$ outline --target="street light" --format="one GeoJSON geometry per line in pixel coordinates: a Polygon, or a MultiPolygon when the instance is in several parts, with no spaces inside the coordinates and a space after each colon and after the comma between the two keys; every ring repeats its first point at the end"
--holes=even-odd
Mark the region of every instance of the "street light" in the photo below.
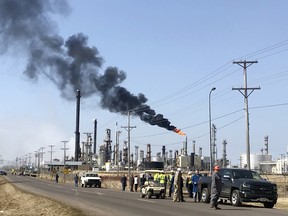
{"type": "Polygon", "coordinates": [[[210,174],[212,174],[212,141],[211,126],[211,95],[212,91],[216,90],[216,88],[214,87],[210,90],[209,95],[209,128],[210,142],[209,141],[210,147],[210,174]]]}

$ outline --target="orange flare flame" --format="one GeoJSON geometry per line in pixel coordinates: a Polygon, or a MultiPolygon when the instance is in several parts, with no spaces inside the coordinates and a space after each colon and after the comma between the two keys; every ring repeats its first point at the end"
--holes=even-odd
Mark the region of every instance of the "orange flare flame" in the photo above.
{"type": "Polygon", "coordinates": [[[176,132],[178,134],[182,136],[186,136],[186,134],[181,131],[181,130],[176,128],[175,130],[174,128],[174,132],[176,132]]]}

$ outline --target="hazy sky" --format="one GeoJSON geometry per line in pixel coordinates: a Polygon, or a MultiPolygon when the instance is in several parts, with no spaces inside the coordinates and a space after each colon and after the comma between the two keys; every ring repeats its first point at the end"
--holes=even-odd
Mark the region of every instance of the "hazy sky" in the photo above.
{"type": "MultiPolygon", "coordinates": [[[[76,105],[73,90],[70,81],[86,90],[86,96],[81,97],[81,110],[80,125],[81,141],[86,140],[84,132],[93,132],[93,124],[95,117],[98,122],[98,132],[97,147],[103,143],[106,128],[111,128],[113,145],[115,141],[116,121],[121,132],[120,139],[120,148],[127,139],[127,131],[120,126],[127,126],[127,117],[117,110],[115,103],[102,105],[111,102],[103,92],[90,83],[99,78],[98,85],[102,87],[103,76],[109,66],[113,68],[119,76],[115,86],[123,87],[139,100],[138,94],[144,94],[147,99],[141,102],[169,120],[173,126],[181,129],[188,136],[188,153],[192,152],[192,141],[196,140],[196,153],[201,146],[205,156],[209,156],[209,137],[208,98],[211,88],[217,87],[211,95],[212,122],[217,126],[216,142],[218,147],[218,158],[222,157],[222,142],[226,139],[228,159],[234,164],[239,164],[240,153],[246,153],[246,137],[244,103],[244,98],[239,91],[233,91],[232,87],[243,87],[243,70],[240,66],[233,64],[233,60],[258,60],[257,64],[251,65],[248,69],[248,87],[261,87],[261,90],[255,90],[249,97],[251,153],[261,154],[260,150],[264,147],[264,137],[269,135],[269,153],[276,159],[286,152],[288,143],[286,137],[288,117],[287,113],[288,107],[287,85],[288,81],[288,2],[283,0],[226,1],[154,0],[69,0],[66,6],[65,1],[52,1],[52,8],[48,1],[20,0],[0,0],[0,78],[1,82],[0,91],[1,104],[0,109],[0,154],[5,163],[15,160],[44,147],[46,161],[50,158],[48,145],[54,145],[54,158],[63,159],[63,140],[68,140],[68,156],[74,156],[75,116],[76,105]],[[86,47],[81,55],[74,54],[79,50],[67,50],[75,38],[82,39],[86,47]],[[80,70],[76,81],[68,74],[80,70]],[[16,3],[4,8],[7,2],[16,3]],[[85,58],[89,59],[88,65],[85,58]]],[[[146,151],[146,144],[151,144],[153,156],[160,151],[163,144],[167,150],[180,150],[186,138],[164,128],[151,125],[134,116],[131,120],[131,125],[136,127],[131,132],[131,154],[136,146],[146,151]]]]}

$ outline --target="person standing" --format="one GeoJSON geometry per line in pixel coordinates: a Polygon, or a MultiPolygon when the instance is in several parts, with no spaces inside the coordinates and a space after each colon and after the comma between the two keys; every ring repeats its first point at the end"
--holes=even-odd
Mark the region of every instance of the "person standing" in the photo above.
{"type": "Polygon", "coordinates": [[[217,210],[222,209],[218,207],[218,201],[222,188],[222,181],[221,177],[219,173],[220,169],[220,167],[216,165],[215,167],[214,165],[214,173],[212,175],[211,192],[211,199],[210,201],[211,209],[213,209],[217,210]]]}
{"type": "Polygon", "coordinates": [[[124,174],[121,179],[122,191],[125,191],[125,189],[127,185],[127,177],[124,175],[126,174],[124,174]]]}
{"type": "Polygon", "coordinates": [[[133,192],[134,180],[134,176],[132,173],[129,180],[130,186],[130,192],[133,192]]]}
{"type": "Polygon", "coordinates": [[[181,170],[178,168],[175,174],[173,184],[174,191],[173,194],[173,202],[177,202],[178,201],[179,203],[180,199],[180,176],[181,170]]]}
{"type": "Polygon", "coordinates": [[[77,174],[74,176],[74,183],[75,187],[78,187],[79,178],[77,174]]]}
{"type": "Polygon", "coordinates": [[[182,173],[180,170],[180,202],[185,202],[183,193],[184,181],[183,176],[182,178],[182,173]]]}
{"type": "Polygon", "coordinates": [[[189,170],[188,175],[186,179],[186,186],[188,193],[189,198],[193,198],[193,192],[192,194],[193,190],[192,177],[192,172],[190,171],[189,170]]]}
{"type": "Polygon", "coordinates": [[[134,188],[135,192],[137,192],[138,186],[138,184],[139,180],[137,175],[135,175],[134,180],[134,188]]]}
{"type": "Polygon", "coordinates": [[[145,173],[141,175],[143,176],[140,178],[140,187],[144,186],[146,180],[145,173]]]}
{"type": "Polygon", "coordinates": [[[183,180],[181,170],[182,169],[178,168],[174,178],[174,189],[173,202],[185,202],[184,198],[183,197],[183,180]]]}
{"type": "Polygon", "coordinates": [[[160,179],[159,180],[160,172],[156,172],[158,173],[155,173],[153,177],[154,181],[159,181],[160,179]]]}
{"type": "Polygon", "coordinates": [[[194,202],[198,201],[199,203],[201,200],[201,196],[198,190],[198,183],[199,179],[201,176],[201,174],[200,174],[198,169],[196,169],[196,170],[193,176],[192,176],[193,192],[193,196],[194,202]]]}
{"type": "Polygon", "coordinates": [[[58,173],[57,172],[55,177],[56,183],[58,183],[59,177],[58,173]]]}
{"type": "Polygon", "coordinates": [[[169,184],[170,182],[169,188],[169,192],[168,196],[171,197],[172,191],[173,193],[174,185],[174,179],[175,175],[174,171],[171,171],[171,175],[169,177],[169,184]]]}

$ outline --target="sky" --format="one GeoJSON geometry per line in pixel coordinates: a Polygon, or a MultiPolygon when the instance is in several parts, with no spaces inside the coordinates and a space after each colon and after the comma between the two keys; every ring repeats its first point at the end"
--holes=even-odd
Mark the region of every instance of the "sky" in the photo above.
{"type": "Polygon", "coordinates": [[[94,118],[98,121],[97,134],[97,153],[105,138],[107,128],[111,129],[113,146],[115,142],[115,131],[120,130],[120,149],[128,135],[124,127],[129,123],[124,107],[149,106],[150,113],[134,114],[131,118],[131,126],[137,126],[131,130],[131,154],[135,145],[146,152],[146,145],[151,144],[152,156],[161,151],[162,144],[166,146],[166,150],[180,150],[186,138],[172,131],[174,127],[180,129],[187,135],[189,154],[194,140],[197,154],[202,147],[204,156],[209,156],[209,94],[212,88],[217,88],[211,94],[211,118],[217,129],[216,138],[218,158],[222,157],[223,141],[227,140],[227,156],[233,165],[239,164],[240,154],[246,153],[246,124],[243,95],[239,91],[231,89],[244,87],[243,68],[232,61],[259,61],[247,68],[247,82],[249,88],[262,88],[252,92],[249,96],[250,153],[261,154],[260,150],[264,148],[264,137],[269,136],[269,152],[276,160],[282,154],[286,154],[288,144],[285,135],[287,131],[288,107],[287,85],[288,81],[288,2],[283,0],[270,1],[266,0],[243,1],[173,0],[86,0],[52,1],[36,0],[0,0],[0,96],[1,100],[0,113],[0,159],[3,164],[11,164],[18,158],[24,158],[45,146],[44,160],[50,160],[49,145],[53,145],[53,158],[63,159],[63,141],[67,141],[68,155],[74,157],[76,112],[75,91],[78,87],[82,91],[80,125],[81,142],[86,140],[86,132],[93,132],[94,118]],[[163,127],[151,124],[151,118],[161,113],[167,124],[163,127]],[[134,102],[132,105],[118,95],[118,89],[124,90],[134,102]]]}

